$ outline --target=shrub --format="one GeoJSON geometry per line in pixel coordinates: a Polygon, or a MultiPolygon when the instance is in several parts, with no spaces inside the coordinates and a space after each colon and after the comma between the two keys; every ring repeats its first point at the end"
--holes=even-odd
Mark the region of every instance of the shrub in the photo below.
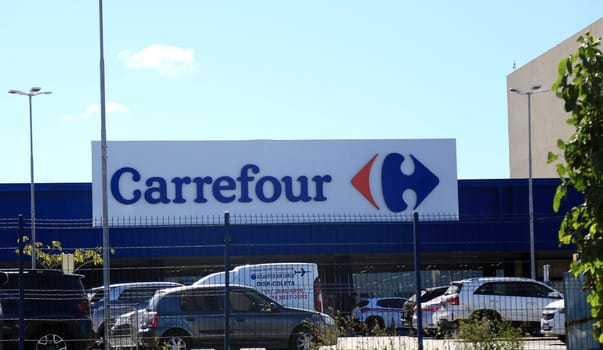
{"type": "Polygon", "coordinates": [[[461,321],[459,330],[455,337],[460,341],[460,349],[465,350],[519,350],[523,349],[522,330],[514,327],[508,322],[498,320],[485,316],[483,317],[476,317],[465,321],[461,321]]]}

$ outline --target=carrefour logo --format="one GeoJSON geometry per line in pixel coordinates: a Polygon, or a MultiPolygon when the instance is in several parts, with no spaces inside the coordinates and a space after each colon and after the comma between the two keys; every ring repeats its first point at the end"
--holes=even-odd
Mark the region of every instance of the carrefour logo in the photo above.
{"type": "MultiPolygon", "coordinates": [[[[390,211],[395,212],[402,212],[408,209],[408,204],[404,201],[403,196],[404,192],[408,190],[414,191],[416,195],[416,201],[414,205],[411,209],[416,209],[435,188],[440,182],[439,178],[434,174],[417,159],[411,153],[410,157],[414,165],[414,172],[409,175],[402,173],[402,165],[405,159],[403,155],[396,153],[391,153],[384,157],[381,169],[381,190],[385,204],[390,211]]],[[[352,185],[377,209],[381,209],[373,197],[373,190],[379,189],[372,189],[370,183],[370,177],[375,161],[379,157],[376,153],[357,174],[352,178],[352,185]]]]}
{"type": "MultiPolygon", "coordinates": [[[[351,189],[346,184],[342,192],[330,186],[341,186],[342,181],[337,181],[336,176],[328,173],[310,176],[304,175],[287,175],[275,176],[262,173],[260,166],[255,164],[244,164],[235,176],[223,175],[219,176],[185,175],[166,177],[151,174],[146,176],[143,172],[133,167],[123,167],[116,170],[110,179],[110,187],[113,198],[122,205],[133,205],[141,201],[151,205],[164,204],[204,204],[210,202],[227,203],[249,203],[257,201],[265,203],[284,201],[291,203],[326,202],[343,201],[351,189]]],[[[389,152],[382,162],[380,177],[380,188],[385,206],[392,212],[402,212],[408,209],[408,205],[403,198],[405,191],[415,191],[416,200],[412,209],[416,209],[441,181],[436,176],[411,154],[410,158],[414,165],[414,172],[409,175],[402,173],[402,165],[405,160],[403,155],[389,152]]],[[[375,154],[369,161],[352,179],[352,185],[379,211],[380,206],[375,199],[373,191],[380,190],[371,188],[370,176],[379,154],[375,154]]],[[[344,175],[340,173],[339,180],[344,175]]]]}
{"type": "Polygon", "coordinates": [[[206,176],[176,176],[169,178],[153,175],[143,178],[143,174],[134,167],[123,167],[117,170],[111,177],[111,192],[114,199],[121,204],[130,205],[143,201],[149,204],[183,204],[189,201],[198,204],[208,203],[208,197],[220,203],[250,203],[256,199],[265,203],[275,202],[284,196],[289,202],[323,202],[327,200],[326,191],[326,185],[332,181],[332,175],[298,176],[284,176],[279,178],[269,175],[262,176],[260,166],[253,164],[245,164],[241,169],[238,177],[224,175],[216,177],[206,176]],[[186,198],[186,192],[191,196],[186,198]],[[187,188],[193,190],[187,192],[187,188]]]}
{"type": "Polygon", "coordinates": [[[374,213],[391,214],[403,214],[418,211],[422,213],[451,213],[452,216],[436,216],[447,220],[458,214],[458,182],[456,176],[456,145],[453,139],[386,140],[264,140],[242,141],[112,141],[108,146],[110,153],[105,174],[101,163],[102,149],[100,142],[93,141],[92,166],[93,216],[103,217],[104,204],[102,200],[107,195],[110,215],[126,219],[128,225],[135,221],[142,224],[148,217],[161,217],[164,222],[177,223],[181,217],[200,222],[207,217],[221,216],[227,211],[234,216],[260,218],[282,217],[295,222],[321,222],[335,215],[353,214],[353,221],[374,220],[374,213]],[[107,193],[103,193],[103,176],[107,177],[107,193]]]}

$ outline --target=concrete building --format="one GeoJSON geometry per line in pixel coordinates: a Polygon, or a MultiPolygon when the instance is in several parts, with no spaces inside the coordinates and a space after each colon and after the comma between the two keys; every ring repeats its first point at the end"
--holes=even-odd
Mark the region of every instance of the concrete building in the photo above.
{"type": "MultiPolygon", "coordinates": [[[[562,59],[575,52],[578,47],[577,38],[588,30],[594,37],[603,37],[603,17],[578,32],[533,60],[515,70],[507,76],[507,88],[527,91],[536,85],[542,85],[541,91],[546,89],[550,91],[536,93],[531,96],[531,107],[532,165],[533,177],[540,178],[558,178],[554,164],[547,164],[547,157],[549,152],[559,152],[557,145],[557,139],[565,140],[574,130],[565,123],[567,116],[563,111],[563,101],[555,96],[552,86],[557,78],[558,65],[562,59]]],[[[510,178],[528,178],[528,96],[508,92],[508,121],[510,172],[510,178]]]]}

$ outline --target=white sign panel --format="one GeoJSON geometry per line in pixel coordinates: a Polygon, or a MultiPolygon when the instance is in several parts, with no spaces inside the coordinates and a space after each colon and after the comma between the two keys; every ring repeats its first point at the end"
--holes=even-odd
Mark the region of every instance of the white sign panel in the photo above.
{"type": "MultiPolygon", "coordinates": [[[[233,214],[272,215],[290,214],[294,216],[332,214],[369,216],[389,214],[443,214],[447,220],[458,215],[458,191],[456,173],[456,144],[454,139],[426,139],[422,140],[307,140],[285,141],[267,140],[245,141],[111,141],[107,143],[108,218],[195,217],[222,215],[227,211],[233,214]]],[[[102,217],[102,182],[100,141],[92,143],[93,175],[93,215],[97,218],[102,217]]]]}

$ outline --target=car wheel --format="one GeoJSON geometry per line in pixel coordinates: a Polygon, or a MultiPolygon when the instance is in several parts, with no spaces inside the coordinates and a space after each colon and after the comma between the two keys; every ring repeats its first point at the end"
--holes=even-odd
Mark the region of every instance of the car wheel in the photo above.
{"type": "Polygon", "coordinates": [[[34,350],[72,350],[73,348],[71,344],[66,341],[66,337],[62,333],[52,329],[48,329],[39,332],[35,339],[34,350]]]}
{"type": "Polygon", "coordinates": [[[385,329],[385,323],[383,319],[379,317],[368,317],[365,322],[368,328],[369,332],[374,332],[378,326],[381,330],[385,329]]]}
{"type": "Polygon", "coordinates": [[[170,334],[164,336],[162,342],[162,349],[171,350],[191,350],[190,342],[189,338],[183,335],[179,334],[170,334]]]}
{"type": "Polygon", "coordinates": [[[316,348],[317,342],[316,338],[309,329],[305,328],[301,328],[293,334],[290,344],[290,350],[311,350],[316,348]]]}
{"type": "Polygon", "coordinates": [[[566,343],[566,336],[564,335],[559,336],[558,338],[562,343],[566,343]]]}

